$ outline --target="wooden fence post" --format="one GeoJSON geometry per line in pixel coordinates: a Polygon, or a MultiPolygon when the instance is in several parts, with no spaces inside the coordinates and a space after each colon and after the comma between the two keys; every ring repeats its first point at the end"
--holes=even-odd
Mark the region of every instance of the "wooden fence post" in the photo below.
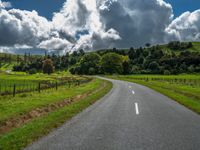
{"type": "Polygon", "coordinates": [[[40,94],[41,86],[40,82],[39,81],[38,87],[38,91],[40,94]]]}
{"type": "Polygon", "coordinates": [[[58,83],[56,81],[56,90],[58,90],[58,83]]]}
{"type": "Polygon", "coordinates": [[[15,97],[16,91],[16,85],[14,83],[13,90],[13,97],[15,97]]]}

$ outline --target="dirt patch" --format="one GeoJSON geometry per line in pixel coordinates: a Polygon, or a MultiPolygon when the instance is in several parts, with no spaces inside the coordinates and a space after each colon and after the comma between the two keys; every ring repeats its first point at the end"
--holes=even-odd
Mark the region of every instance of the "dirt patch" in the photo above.
{"type": "Polygon", "coordinates": [[[104,83],[103,81],[103,85],[99,88],[94,91],[90,91],[86,93],[79,95],[76,96],[69,99],[67,99],[63,101],[47,105],[47,106],[40,108],[38,108],[34,109],[27,113],[16,118],[11,118],[5,121],[0,124],[0,135],[4,134],[10,131],[11,129],[20,127],[21,126],[24,124],[25,124],[36,118],[38,118],[56,110],[60,108],[62,108],[73,103],[74,102],[79,101],[87,97],[88,96],[98,92],[99,91],[103,89],[106,85],[105,81],[104,83]]]}

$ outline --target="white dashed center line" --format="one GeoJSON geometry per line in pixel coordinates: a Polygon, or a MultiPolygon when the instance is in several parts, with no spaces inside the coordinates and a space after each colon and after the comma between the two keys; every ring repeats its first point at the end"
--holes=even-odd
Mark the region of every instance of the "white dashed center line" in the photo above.
{"type": "Polygon", "coordinates": [[[135,103],[135,105],[136,115],[139,115],[138,103],[135,103]]]}
{"type": "Polygon", "coordinates": [[[134,96],[135,93],[132,89],[132,93],[134,96]]]}

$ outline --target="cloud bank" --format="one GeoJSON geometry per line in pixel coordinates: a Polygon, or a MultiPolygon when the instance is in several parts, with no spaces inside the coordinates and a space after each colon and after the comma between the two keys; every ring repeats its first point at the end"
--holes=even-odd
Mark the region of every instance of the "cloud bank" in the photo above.
{"type": "Polygon", "coordinates": [[[9,2],[3,2],[0,0],[0,8],[8,8],[12,7],[11,3],[9,2]]]}
{"type": "Polygon", "coordinates": [[[172,40],[191,41],[200,41],[200,10],[192,12],[186,12],[177,18],[173,20],[173,9],[171,5],[162,0],[67,0],[59,12],[54,13],[52,20],[48,20],[44,17],[38,15],[37,11],[28,11],[11,8],[11,3],[0,1],[0,46],[3,47],[26,47],[38,48],[50,50],[55,50],[64,52],[67,51],[71,51],[80,49],[91,50],[97,49],[117,47],[121,48],[133,46],[142,46],[148,42],[153,44],[164,43],[172,40]]]}
{"type": "Polygon", "coordinates": [[[174,40],[187,41],[200,41],[200,10],[196,10],[198,11],[190,12],[186,12],[184,13],[180,16],[174,20],[172,22],[166,29],[166,31],[168,34],[168,40],[174,39],[174,40]]]}

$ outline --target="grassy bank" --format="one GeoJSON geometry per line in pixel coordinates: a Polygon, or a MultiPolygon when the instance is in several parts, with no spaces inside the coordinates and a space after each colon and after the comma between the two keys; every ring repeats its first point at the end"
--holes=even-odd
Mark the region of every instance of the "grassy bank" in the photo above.
{"type": "Polygon", "coordinates": [[[71,97],[84,94],[89,92],[90,94],[77,101],[75,101],[61,108],[51,112],[45,115],[35,118],[29,122],[22,125],[22,126],[13,129],[9,132],[0,136],[0,149],[7,150],[18,150],[26,146],[34,141],[40,137],[50,132],[55,128],[59,126],[64,122],[74,116],[81,111],[96,101],[108,92],[112,87],[112,83],[98,79],[94,79],[94,80],[87,84],[82,85],[79,87],[75,87],[70,89],[64,86],[57,91],[50,91],[52,90],[47,91],[41,95],[33,92],[31,96],[23,97],[18,96],[13,100],[8,100],[5,105],[2,99],[0,105],[3,111],[1,113],[1,120],[5,120],[14,116],[18,116],[31,110],[35,108],[42,107],[46,105],[67,99],[71,97]],[[103,86],[105,88],[100,88],[103,86]]]}
{"type": "Polygon", "coordinates": [[[58,72],[50,75],[42,74],[44,73],[39,73],[32,75],[13,72],[9,73],[2,73],[4,72],[0,73],[0,96],[11,95],[15,95],[21,93],[26,93],[30,92],[37,91],[43,92],[41,91],[52,88],[53,89],[57,89],[56,87],[66,84],[67,84],[70,86],[74,84],[81,84],[87,82],[89,82],[91,78],[84,76],[75,76],[68,74],[65,72],[58,72]]]}
{"type": "Polygon", "coordinates": [[[171,76],[151,75],[129,75],[127,76],[107,76],[110,78],[128,81],[144,85],[157,91],[175,100],[179,103],[196,112],[200,114],[200,76],[198,75],[179,75],[171,76]]]}

